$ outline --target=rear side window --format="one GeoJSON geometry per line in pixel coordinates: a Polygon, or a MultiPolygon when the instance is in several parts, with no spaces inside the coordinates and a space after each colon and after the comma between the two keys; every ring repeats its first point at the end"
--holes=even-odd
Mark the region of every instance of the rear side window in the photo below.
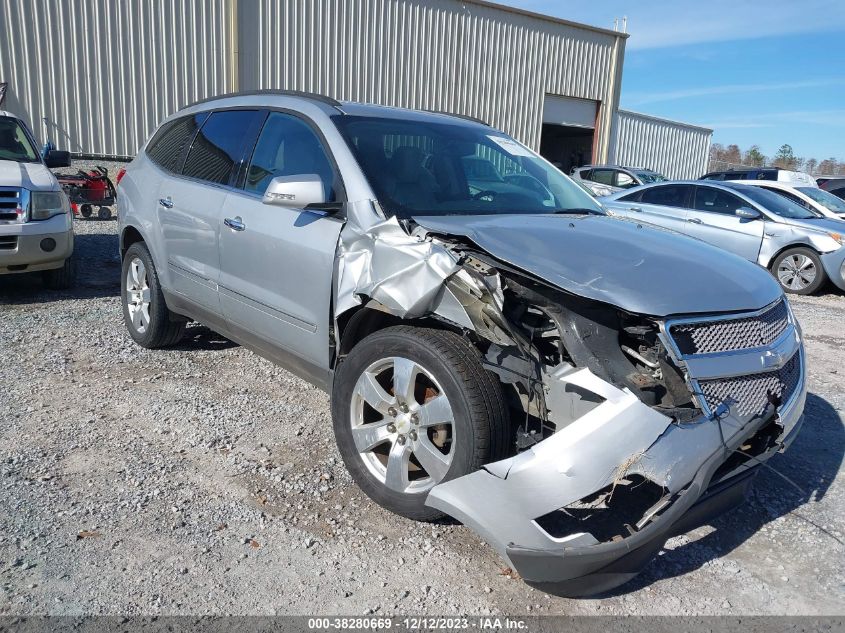
{"type": "Polygon", "coordinates": [[[246,191],[263,194],[271,180],[278,176],[290,176],[310,174],[317,174],[322,180],[327,201],[332,202],[337,201],[337,192],[339,188],[335,174],[327,153],[321,141],[315,133],[306,123],[294,116],[278,112],[271,112],[264,125],[254,150],[244,186],[246,191]]]}
{"type": "Polygon", "coordinates": [[[722,190],[709,187],[697,187],[696,190],[694,208],[697,210],[717,213],[729,215],[734,215],[736,210],[741,207],[748,205],[739,198],[722,190]]]}
{"type": "Polygon", "coordinates": [[[615,185],[614,184],[614,170],[602,169],[593,169],[591,179],[592,181],[611,186],[615,185]]]}
{"type": "Polygon", "coordinates": [[[194,135],[197,129],[207,117],[209,113],[198,113],[200,114],[180,118],[162,126],[150,142],[146,150],[147,156],[160,167],[169,171],[176,171],[178,167],[178,161],[186,145],[194,135]]]}
{"type": "Polygon", "coordinates": [[[196,136],[187,155],[182,175],[218,184],[229,184],[240,165],[245,143],[252,127],[260,113],[254,110],[231,110],[211,113],[196,136]]]}
{"type": "Polygon", "coordinates": [[[649,204],[678,207],[684,208],[688,206],[688,201],[689,185],[664,185],[650,188],[642,191],[641,202],[649,204]]]}

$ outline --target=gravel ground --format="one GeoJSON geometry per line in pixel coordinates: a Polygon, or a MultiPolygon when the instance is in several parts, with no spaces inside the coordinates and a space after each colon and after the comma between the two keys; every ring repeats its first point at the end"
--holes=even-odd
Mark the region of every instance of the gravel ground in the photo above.
{"type": "Polygon", "coordinates": [[[197,325],[177,349],[149,352],[133,344],[121,321],[116,221],[78,220],[76,225],[80,275],[77,289],[54,294],[43,290],[38,279],[0,278],[0,613],[17,614],[675,614],[842,614],[845,610],[845,478],[843,474],[845,379],[842,357],[845,297],[834,293],[792,301],[806,335],[810,389],[806,425],[791,449],[758,477],[751,499],[740,510],[672,541],[639,578],[602,599],[570,600],[545,595],[512,576],[491,549],[463,525],[422,525],[390,515],[361,494],[345,472],[332,440],[328,396],[288,373],[197,325]]]}

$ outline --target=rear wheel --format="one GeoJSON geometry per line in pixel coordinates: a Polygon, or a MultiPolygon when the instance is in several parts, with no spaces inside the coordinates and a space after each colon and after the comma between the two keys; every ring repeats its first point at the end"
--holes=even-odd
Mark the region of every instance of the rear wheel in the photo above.
{"type": "Polygon", "coordinates": [[[802,295],[808,295],[817,291],[827,280],[827,276],[822,266],[819,255],[810,248],[798,247],[783,252],[775,260],[772,266],[772,271],[785,292],[802,295]]]}
{"type": "Polygon", "coordinates": [[[130,246],[123,259],[121,291],[125,324],[132,338],[141,346],[152,349],[169,346],[178,342],[183,336],[186,324],[167,308],[153,261],[147,248],[143,242],[137,242],[130,246]]]}
{"type": "Polygon", "coordinates": [[[100,206],[98,209],[98,218],[101,220],[109,220],[112,216],[111,209],[105,206],[100,206]]]}
{"type": "Polygon", "coordinates": [[[80,206],[80,213],[83,217],[87,219],[91,217],[93,210],[91,204],[84,204],[80,206]]]}
{"type": "Polygon", "coordinates": [[[509,419],[500,384],[481,364],[479,352],[461,337],[451,332],[401,326],[377,332],[356,345],[336,372],[332,398],[333,423],[339,449],[348,470],[361,489],[378,504],[395,513],[416,520],[436,520],[444,515],[424,505],[427,494],[436,484],[473,472],[486,463],[504,457],[508,447],[509,419]]]}

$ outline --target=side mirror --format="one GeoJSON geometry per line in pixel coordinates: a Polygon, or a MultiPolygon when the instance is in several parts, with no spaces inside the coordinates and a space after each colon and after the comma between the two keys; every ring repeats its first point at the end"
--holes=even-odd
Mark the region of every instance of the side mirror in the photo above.
{"type": "Polygon", "coordinates": [[[748,207],[741,207],[735,210],[735,215],[740,218],[747,220],[753,220],[761,218],[761,213],[755,209],[748,207]]]}
{"type": "Polygon", "coordinates": [[[45,163],[48,168],[54,168],[67,167],[71,165],[71,159],[70,152],[52,149],[48,152],[45,158],[45,163]]]}
{"type": "Polygon", "coordinates": [[[302,209],[312,205],[321,205],[327,203],[323,182],[317,174],[302,174],[289,176],[279,176],[272,179],[265,192],[262,200],[264,204],[302,209]]]}

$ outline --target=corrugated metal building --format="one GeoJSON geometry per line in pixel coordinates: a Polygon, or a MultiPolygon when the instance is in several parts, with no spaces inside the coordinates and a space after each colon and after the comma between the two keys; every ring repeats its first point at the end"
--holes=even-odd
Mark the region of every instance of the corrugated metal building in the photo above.
{"type": "MultiPolygon", "coordinates": [[[[27,117],[38,137],[44,137],[41,119],[46,116],[48,134],[56,145],[79,154],[131,156],[164,116],[195,100],[230,91],[279,88],[319,92],[336,98],[451,112],[481,118],[538,150],[566,171],[579,163],[612,161],[641,140],[614,132],[627,121],[617,115],[626,34],[582,25],[476,0],[29,0],[0,0],[0,81],[10,82],[5,107],[27,117]]],[[[674,147],[648,148],[664,155],[674,147]]],[[[653,133],[646,140],[673,140],[653,133]]]]}
{"type": "Polygon", "coordinates": [[[671,179],[697,178],[706,172],[709,151],[713,130],[643,114],[620,110],[614,132],[613,149],[612,154],[614,163],[650,168],[663,174],[671,179]]]}

